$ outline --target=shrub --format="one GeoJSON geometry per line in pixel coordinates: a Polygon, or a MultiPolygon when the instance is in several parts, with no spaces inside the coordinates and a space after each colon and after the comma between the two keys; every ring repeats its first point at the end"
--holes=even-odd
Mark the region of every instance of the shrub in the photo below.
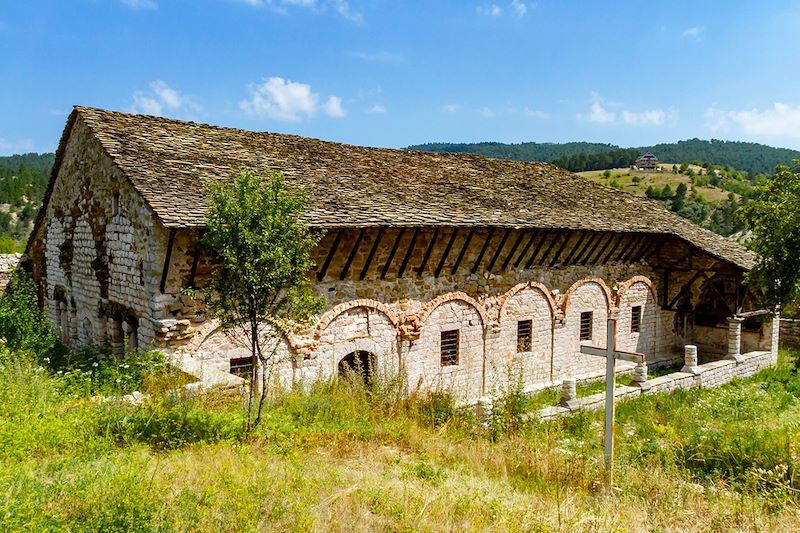
{"type": "Polygon", "coordinates": [[[48,358],[58,349],[58,343],[55,335],[43,312],[39,308],[35,288],[29,277],[23,271],[17,270],[14,275],[5,293],[0,296],[0,338],[4,338],[9,349],[18,352],[27,352],[36,357],[48,358]]]}

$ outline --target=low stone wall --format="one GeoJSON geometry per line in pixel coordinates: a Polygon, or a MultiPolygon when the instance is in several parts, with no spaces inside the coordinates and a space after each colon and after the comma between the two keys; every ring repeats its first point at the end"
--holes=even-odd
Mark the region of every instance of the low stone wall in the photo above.
{"type": "MultiPolygon", "coordinates": [[[[698,365],[693,373],[685,372],[676,372],[648,380],[644,386],[620,386],[615,389],[615,398],[619,401],[644,395],[698,387],[703,388],[715,387],[731,381],[734,377],[741,378],[750,377],[765,368],[775,365],[776,361],[774,356],[768,351],[757,351],[743,354],[735,360],[727,359],[710,362],[702,365],[698,365]]],[[[531,415],[542,421],[550,420],[577,411],[587,409],[595,410],[605,408],[605,391],[589,396],[579,398],[568,406],[559,405],[547,407],[531,415]]]]}
{"type": "Polygon", "coordinates": [[[800,319],[780,319],[780,342],[781,346],[795,348],[800,348],[800,319]]]}
{"type": "Polygon", "coordinates": [[[14,270],[19,262],[22,254],[0,254],[0,292],[4,289],[8,283],[14,270]]]}

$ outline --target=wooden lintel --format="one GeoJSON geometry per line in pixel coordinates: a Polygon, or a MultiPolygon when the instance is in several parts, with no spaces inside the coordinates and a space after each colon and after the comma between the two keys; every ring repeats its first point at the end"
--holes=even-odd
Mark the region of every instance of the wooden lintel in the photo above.
{"type": "Polygon", "coordinates": [[[514,263],[513,267],[516,269],[520,265],[522,261],[527,255],[528,251],[533,243],[537,236],[540,232],[536,230],[532,230],[530,237],[527,242],[520,254],[514,263]]]}
{"type": "Polygon", "coordinates": [[[489,265],[487,269],[490,273],[493,270],[494,266],[502,251],[506,243],[511,232],[511,229],[506,229],[501,240],[501,241],[491,259],[489,265]]]}
{"type": "Polygon", "coordinates": [[[327,273],[328,269],[333,258],[338,248],[341,238],[343,231],[342,229],[337,229],[337,231],[330,249],[329,250],[321,269],[317,274],[317,280],[322,281],[327,273]]]}
{"type": "Polygon", "coordinates": [[[372,246],[369,251],[368,256],[359,276],[359,280],[364,280],[368,272],[378,248],[384,232],[384,228],[380,227],[378,231],[372,246]]]}
{"type": "Polygon", "coordinates": [[[173,249],[176,233],[176,229],[170,229],[168,240],[167,249],[164,262],[160,284],[160,290],[161,294],[165,294],[166,284],[167,280],[171,261],[171,257],[173,249]]]}
{"type": "Polygon", "coordinates": [[[535,265],[535,260],[544,244],[548,236],[552,234],[551,247],[555,240],[558,235],[558,232],[547,230],[541,234],[542,236],[538,243],[536,247],[529,258],[525,266],[526,270],[527,269],[531,268],[534,263],[535,265]]]}
{"type": "Polygon", "coordinates": [[[501,268],[502,271],[505,271],[510,263],[511,260],[514,256],[521,242],[524,237],[525,233],[523,230],[519,230],[518,235],[511,249],[506,258],[503,262],[501,268]]]}
{"type": "Polygon", "coordinates": [[[405,232],[405,228],[401,228],[398,233],[393,244],[386,262],[383,267],[381,274],[381,279],[385,279],[389,269],[393,261],[401,240],[405,232]]]}
{"type": "Polygon", "coordinates": [[[423,274],[429,260],[429,259],[439,235],[439,229],[437,226],[434,230],[433,234],[424,254],[421,264],[415,270],[421,275],[423,274]]]}
{"type": "Polygon", "coordinates": [[[402,261],[398,273],[398,279],[402,278],[415,247],[419,232],[419,228],[415,228],[410,242],[402,261]]]}
{"type": "Polygon", "coordinates": [[[457,257],[456,261],[451,270],[451,274],[455,275],[457,271],[473,237],[475,232],[475,228],[471,227],[468,233],[464,243],[457,257]]]}
{"type": "Polygon", "coordinates": [[[626,234],[622,233],[618,235],[618,237],[614,244],[609,251],[603,258],[599,263],[608,263],[610,258],[613,256],[618,249],[621,243],[625,240],[626,234]]]}
{"type": "Polygon", "coordinates": [[[757,310],[746,312],[738,312],[735,316],[739,318],[749,318],[759,316],[767,315],[772,313],[772,311],[766,309],[757,310]]]}
{"type": "Polygon", "coordinates": [[[572,248],[565,258],[562,263],[563,266],[568,266],[575,255],[576,251],[578,251],[588,236],[587,232],[583,231],[580,236],[578,240],[572,248]]]}
{"type": "Polygon", "coordinates": [[[590,235],[583,247],[578,254],[574,257],[574,261],[576,265],[581,264],[581,260],[584,258],[586,253],[592,246],[602,234],[598,232],[591,232],[586,235],[590,235]]]}
{"type": "Polygon", "coordinates": [[[435,277],[438,278],[445,264],[459,231],[459,228],[453,228],[451,235],[448,241],[442,256],[440,259],[435,271],[435,277]]]}
{"type": "Polygon", "coordinates": [[[611,242],[616,239],[616,235],[612,232],[608,232],[603,244],[599,251],[597,251],[597,254],[590,253],[589,257],[584,263],[592,266],[598,263],[600,259],[607,250],[611,242]]]}
{"type": "Polygon", "coordinates": [[[569,241],[570,241],[574,232],[570,231],[563,234],[565,235],[562,241],[554,255],[549,265],[552,269],[558,262],[558,260],[569,241]]]}
{"type": "Polygon", "coordinates": [[[363,239],[365,228],[360,228],[356,240],[347,258],[339,277],[340,281],[346,279],[348,273],[352,263],[357,253],[363,239]]]}
{"type": "Polygon", "coordinates": [[[482,262],[484,256],[489,246],[494,235],[494,228],[490,227],[486,239],[472,268],[470,273],[474,274],[477,272],[482,262]]]}
{"type": "Polygon", "coordinates": [[[700,277],[705,275],[704,271],[700,271],[696,272],[694,276],[685,284],[681,288],[676,296],[670,302],[667,307],[672,309],[678,301],[683,296],[700,277]]]}

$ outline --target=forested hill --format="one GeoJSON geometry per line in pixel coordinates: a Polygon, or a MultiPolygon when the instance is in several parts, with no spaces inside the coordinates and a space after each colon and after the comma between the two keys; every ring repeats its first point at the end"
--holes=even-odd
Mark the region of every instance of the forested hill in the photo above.
{"type": "Polygon", "coordinates": [[[7,253],[20,250],[30,230],[34,218],[44,197],[54,160],[54,153],[39,154],[30,153],[26,154],[0,157],[0,253],[7,253]]]}
{"type": "Polygon", "coordinates": [[[442,152],[473,153],[498,158],[525,161],[541,161],[552,162],[573,171],[599,170],[629,166],[644,152],[652,152],[662,161],[670,163],[691,162],[706,162],[755,173],[772,173],[778,164],[790,165],[794,159],[800,159],[800,151],[774,147],[750,142],[712,140],[708,141],[695,138],[674,143],[665,143],[652,146],[625,148],[610,144],[578,142],[562,143],[526,143],[510,144],[490,142],[478,143],[432,143],[410,146],[406,149],[442,152]]]}

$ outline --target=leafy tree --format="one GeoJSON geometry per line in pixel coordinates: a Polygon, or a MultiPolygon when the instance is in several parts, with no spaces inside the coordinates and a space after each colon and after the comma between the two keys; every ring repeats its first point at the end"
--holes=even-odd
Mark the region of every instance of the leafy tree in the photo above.
{"type": "Polygon", "coordinates": [[[307,199],[304,190],[288,190],[283,175],[277,171],[264,177],[249,169],[243,169],[232,183],[214,182],[209,185],[210,194],[206,228],[201,244],[217,266],[205,294],[210,314],[219,320],[223,330],[242,335],[251,348],[252,365],[247,406],[247,432],[257,426],[261,419],[271,371],[276,362],[276,355],[281,339],[294,325],[308,321],[312,315],[322,309],[324,301],[313,293],[309,272],[312,266],[311,251],[321,236],[311,231],[304,219],[307,199]]]}
{"type": "Polygon", "coordinates": [[[777,166],[773,180],[757,187],[753,192],[753,198],[739,209],[739,216],[752,228],[753,236],[749,246],[758,254],[756,266],[748,275],[748,282],[764,290],[764,303],[779,310],[783,307],[796,305],[800,297],[800,269],[797,264],[800,253],[800,172],[785,166],[777,166]]]}

